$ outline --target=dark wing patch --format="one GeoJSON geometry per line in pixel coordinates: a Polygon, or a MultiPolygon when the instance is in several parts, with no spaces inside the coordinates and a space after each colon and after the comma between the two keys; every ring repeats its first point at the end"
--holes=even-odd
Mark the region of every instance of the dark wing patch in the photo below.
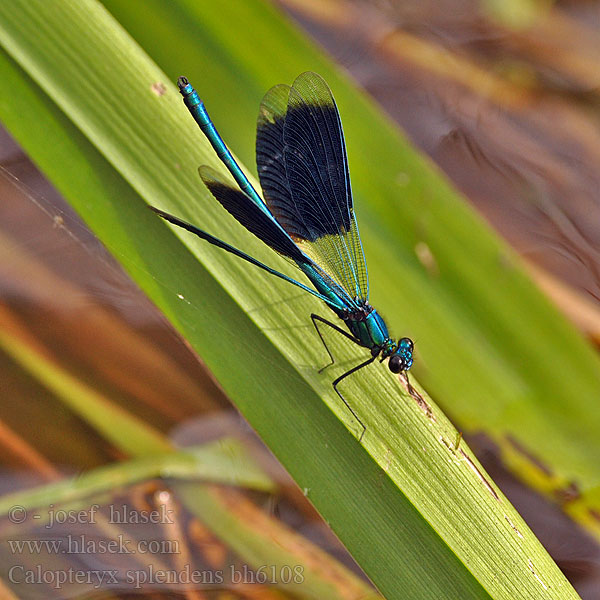
{"type": "Polygon", "coordinates": [[[291,195],[288,183],[284,158],[284,143],[283,136],[290,86],[281,84],[270,89],[265,95],[261,103],[257,123],[256,152],[257,169],[261,186],[266,203],[273,215],[286,231],[295,239],[305,239],[308,233],[303,223],[298,217],[291,195]]]}
{"type": "Polygon", "coordinates": [[[323,268],[331,278],[347,291],[350,297],[368,298],[368,280],[364,256],[353,211],[353,205],[342,125],[334,99],[325,81],[315,73],[304,73],[297,78],[292,87],[277,86],[267,93],[261,105],[257,131],[257,165],[265,200],[275,217],[298,244],[303,252],[323,268]]]}
{"type": "Polygon", "coordinates": [[[305,263],[306,259],[298,247],[280,225],[276,222],[274,218],[269,216],[249,197],[234,184],[227,181],[213,169],[208,166],[200,166],[199,173],[201,178],[213,195],[220,203],[238,222],[277,252],[283,255],[301,263],[305,263]]]}
{"type": "Polygon", "coordinates": [[[284,129],[285,151],[285,161],[289,186],[296,205],[310,234],[306,241],[314,241],[319,237],[347,232],[350,228],[352,201],[345,146],[340,118],[332,95],[324,80],[314,73],[304,73],[297,78],[290,92],[284,129]]]}

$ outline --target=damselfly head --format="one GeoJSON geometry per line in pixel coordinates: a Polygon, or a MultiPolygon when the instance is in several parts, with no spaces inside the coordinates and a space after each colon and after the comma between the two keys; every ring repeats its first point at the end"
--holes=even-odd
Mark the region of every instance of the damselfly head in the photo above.
{"type": "Polygon", "coordinates": [[[390,357],[388,363],[389,370],[394,373],[398,373],[409,370],[413,363],[413,355],[414,345],[411,339],[407,338],[401,338],[398,342],[396,350],[390,357]]]}

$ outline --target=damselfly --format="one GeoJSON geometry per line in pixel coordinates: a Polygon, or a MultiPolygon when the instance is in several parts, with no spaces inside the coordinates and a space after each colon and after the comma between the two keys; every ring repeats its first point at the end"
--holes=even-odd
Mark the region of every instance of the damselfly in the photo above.
{"type": "Polygon", "coordinates": [[[335,362],[319,328],[318,323],[327,325],[360,346],[370,349],[371,357],[332,381],[334,389],[362,428],[360,440],[367,428],[339,391],[338,384],[345,378],[379,358],[381,362],[388,357],[388,367],[394,373],[406,371],[412,366],[413,342],[406,337],[394,342],[390,337],[384,320],[368,302],[369,290],[367,269],[354,211],[344,137],[339,113],[331,91],[323,79],[315,73],[307,72],[297,77],[292,86],[277,85],[267,93],[261,103],[257,126],[256,159],[263,198],[257,193],[221,139],[197,93],[185,77],[179,77],[178,86],[188,109],[233,177],[239,188],[206,165],[199,168],[201,178],[213,195],[236,220],[274,250],[293,262],[313,284],[313,289],[269,267],[236,248],[175,216],[153,208],[164,219],[280,278],[290,282],[324,301],[345,324],[349,332],[318,315],[310,314],[313,324],[331,360],[322,370],[335,362]]]}

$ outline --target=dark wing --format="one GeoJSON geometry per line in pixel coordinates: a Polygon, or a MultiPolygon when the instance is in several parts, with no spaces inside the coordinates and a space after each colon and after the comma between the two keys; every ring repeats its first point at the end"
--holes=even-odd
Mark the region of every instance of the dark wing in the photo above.
{"type": "Polygon", "coordinates": [[[150,206],[151,209],[165,220],[190,232],[196,235],[202,239],[266,271],[271,274],[280,278],[308,292],[324,301],[335,310],[341,308],[340,304],[299,282],[278,271],[275,270],[240,250],[185,221],[160,209],[150,206]]]}
{"type": "Polygon", "coordinates": [[[228,181],[209,166],[200,166],[199,173],[201,178],[213,195],[232,216],[248,230],[276,251],[283,255],[301,263],[307,261],[298,247],[280,225],[264,211],[248,196],[233,183],[228,181]]]}
{"type": "Polygon", "coordinates": [[[266,203],[277,220],[307,256],[316,262],[352,298],[368,299],[368,279],[364,255],[354,214],[344,137],[338,110],[330,90],[324,80],[316,74],[308,72],[299,76],[291,87],[277,86],[268,92],[262,102],[258,120],[256,149],[258,172],[266,203]]]}

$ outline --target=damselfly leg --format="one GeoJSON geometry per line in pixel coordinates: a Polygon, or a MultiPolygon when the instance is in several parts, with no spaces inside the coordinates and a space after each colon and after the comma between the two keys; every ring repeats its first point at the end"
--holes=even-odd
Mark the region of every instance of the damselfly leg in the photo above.
{"type": "MultiPolygon", "coordinates": [[[[333,381],[332,386],[349,411],[361,427],[361,432],[357,441],[361,442],[367,427],[364,424],[339,390],[337,386],[343,379],[370,364],[375,360],[376,356],[372,356],[366,361],[354,367],[333,381]]],[[[313,313],[311,319],[316,330],[332,362],[319,369],[319,374],[328,367],[334,364],[335,360],[323,337],[316,322],[321,322],[327,325],[356,344],[360,345],[359,341],[353,336],[342,329],[333,323],[313,313]]]]}

